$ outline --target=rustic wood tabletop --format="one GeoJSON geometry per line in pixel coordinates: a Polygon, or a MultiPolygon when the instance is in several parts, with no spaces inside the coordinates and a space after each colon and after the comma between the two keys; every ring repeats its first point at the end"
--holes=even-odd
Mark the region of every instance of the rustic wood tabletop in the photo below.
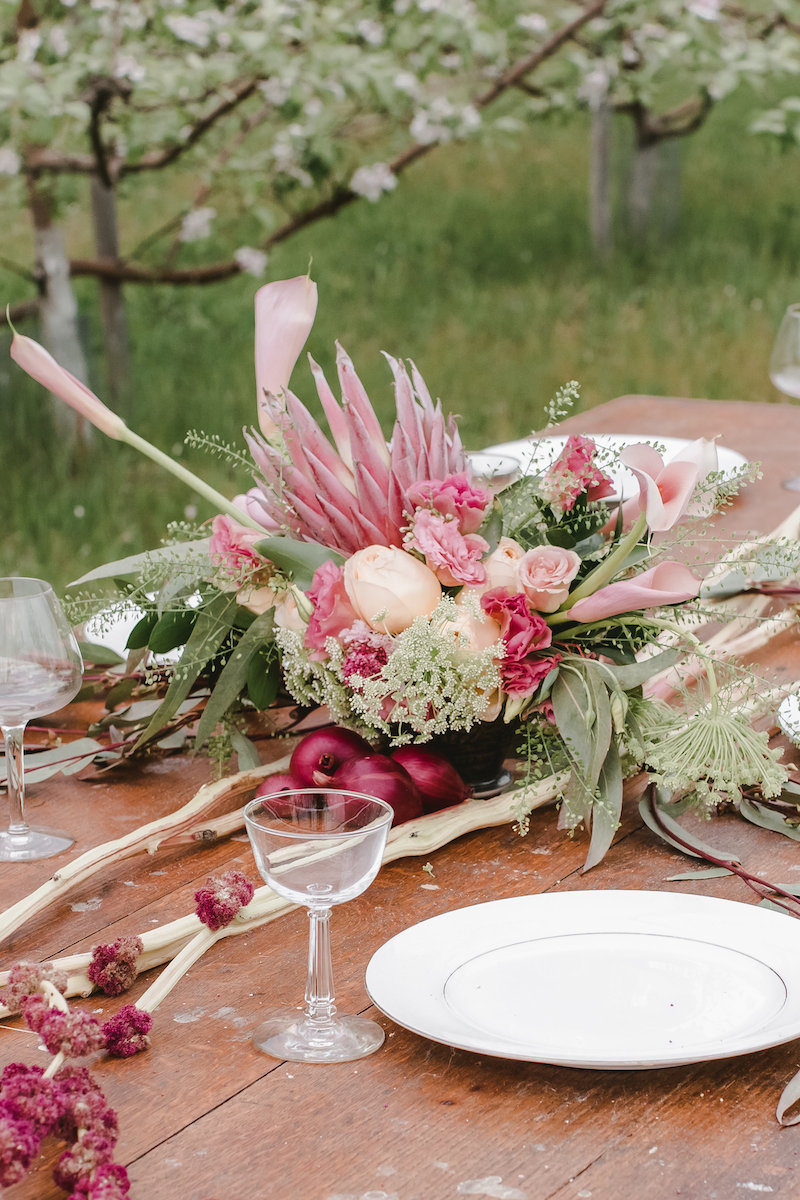
{"type": "MultiPolygon", "coordinates": [[[[307,920],[298,910],[258,929],[222,940],[194,965],[155,1012],[151,1049],[128,1060],[99,1059],[92,1068],[121,1119],[117,1159],[128,1167],[134,1200],[450,1200],[467,1195],[504,1200],[729,1199],[759,1193],[786,1200],[800,1191],[800,1128],[781,1128],[774,1113],[781,1090],[800,1066],[800,1040],[737,1058],[643,1071],[580,1070],[498,1058],[450,1048],[399,1028],[370,1005],[363,981],[369,958],[389,937],[425,918],[468,904],[534,893],[603,889],[677,891],[756,904],[757,899],[737,877],[667,882],[691,864],[645,829],[632,801],[610,852],[600,866],[581,874],[587,843],[559,832],[553,808],[535,811],[525,839],[508,826],[467,834],[429,856],[386,864],[366,894],[334,910],[332,926],[337,1002],[342,1011],[367,1013],[382,1023],[388,1035],[380,1051],[358,1062],[320,1067],[273,1060],[254,1049],[249,1035],[271,1009],[300,1004],[305,983],[307,920]]],[[[77,886],[51,908],[27,921],[3,946],[0,967],[88,949],[126,933],[141,933],[194,910],[193,893],[213,873],[234,868],[258,879],[246,835],[241,830],[217,842],[169,847],[133,857],[77,886]]],[[[781,479],[796,472],[800,445],[800,407],[628,396],[566,422],[567,430],[690,437],[720,435],[720,442],[763,464],[763,477],[736,500],[708,537],[715,540],[769,531],[791,512],[797,498],[780,487],[781,479]]],[[[212,776],[209,761],[176,756],[151,760],[89,781],[56,777],[29,789],[30,818],[75,831],[77,845],[55,861],[0,865],[0,903],[5,908],[32,890],[76,854],[178,808],[212,776]]],[[[750,870],[777,882],[794,880],[800,868],[799,845],[728,815],[703,828],[706,839],[739,854],[750,870]]],[[[34,1172],[7,1192],[10,1200],[47,1200],[64,1195],[49,1176],[59,1147],[48,1142],[34,1172]]],[[[34,1035],[14,1020],[0,1024],[0,1062],[47,1063],[34,1035]]],[[[789,633],[772,645],[759,664],[774,678],[800,677],[798,639],[789,633]]],[[[151,979],[143,974],[126,996],[77,1001],[104,1019],[142,994],[151,979]]],[[[286,752],[282,741],[265,746],[265,757],[286,752]]],[[[585,1003],[592,1006],[592,979],[587,977],[585,1003]]]]}

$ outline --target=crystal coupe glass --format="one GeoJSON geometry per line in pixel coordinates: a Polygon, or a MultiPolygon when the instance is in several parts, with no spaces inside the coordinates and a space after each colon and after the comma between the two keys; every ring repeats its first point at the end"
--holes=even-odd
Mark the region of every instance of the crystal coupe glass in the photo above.
{"type": "Polygon", "coordinates": [[[244,808],[245,823],[260,874],[276,893],[308,908],[309,926],[308,971],[304,1011],[290,1010],[275,1015],[257,1028],[252,1037],[257,1048],[280,1059],[314,1063],[351,1061],[372,1053],[384,1042],[384,1032],[380,1025],[363,1017],[336,1015],[330,947],[330,915],[332,906],[346,902],[364,892],[377,875],[394,812],[384,801],[354,792],[324,789],[287,791],[254,799],[244,808]]]}
{"type": "Polygon", "coordinates": [[[24,815],[24,771],[23,738],[25,727],[31,718],[55,712],[73,699],[81,686],[83,665],[79,649],[66,617],[50,585],[40,579],[19,577],[0,577],[0,724],[5,744],[10,817],[8,830],[0,833],[0,861],[28,861],[52,856],[73,845],[74,838],[62,831],[28,827],[24,815]]]}

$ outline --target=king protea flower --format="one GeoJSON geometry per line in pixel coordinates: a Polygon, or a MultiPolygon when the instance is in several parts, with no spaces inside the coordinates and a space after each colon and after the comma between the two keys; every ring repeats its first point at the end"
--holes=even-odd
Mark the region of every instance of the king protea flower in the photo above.
{"type": "Polygon", "coordinates": [[[284,444],[277,448],[254,431],[245,435],[260,475],[250,496],[268,519],[301,540],[317,542],[348,555],[370,544],[401,546],[403,526],[407,524],[407,490],[422,479],[440,479],[466,470],[466,458],[453,417],[445,418],[439,401],[434,402],[418,370],[386,355],[394,377],[396,416],[391,442],[387,443],[377,417],[349,356],[337,343],[337,370],[342,399],[338,402],[318,364],[310,360],[318,395],[330,429],[330,440],[304,404],[289,390],[267,396],[268,414],[280,432],[284,444]]]}

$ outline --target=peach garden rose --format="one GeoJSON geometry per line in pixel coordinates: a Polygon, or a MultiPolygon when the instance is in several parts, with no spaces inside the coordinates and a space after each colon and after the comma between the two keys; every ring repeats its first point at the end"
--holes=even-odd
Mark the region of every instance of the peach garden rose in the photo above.
{"type": "Polygon", "coordinates": [[[371,545],[353,554],[344,565],[344,588],[357,615],[368,625],[377,631],[394,635],[408,628],[418,616],[431,615],[442,595],[440,583],[430,568],[410,554],[396,547],[371,545]]]}

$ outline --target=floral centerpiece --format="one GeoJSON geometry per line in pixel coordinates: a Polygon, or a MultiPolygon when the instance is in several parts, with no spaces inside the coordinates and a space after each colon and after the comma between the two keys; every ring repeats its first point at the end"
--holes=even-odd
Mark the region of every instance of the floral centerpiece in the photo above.
{"type": "MultiPolygon", "coordinates": [[[[607,459],[591,438],[570,436],[555,462],[496,493],[488,480],[477,478],[452,418],[433,400],[417,368],[388,357],[395,385],[396,419],[388,441],[348,355],[338,348],[339,400],[315,362],[310,365],[328,433],[287,385],[316,313],[316,287],[302,277],[266,285],[256,296],[256,365],[260,430],[246,431],[254,486],[230,502],[138,436],[34,342],[15,334],[11,354],[22,367],[113,437],[128,442],[177,473],[215,504],[220,514],[187,540],[89,574],[82,585],[101,577],[126,578],[123,595],[144,613],[128,640],[132,650],[184,648],[161,704],[135,742],[138,749],[161,736],[198,680],[211,688],[195,733],[199,745],[223,728],[235,730],[237,713],[270,705],[282,689],[303,706],[325,705],[334,721],[358,730],[376,745],[401,746],[489,728],[498,744],[512,728],[528,778],[561,773],[562,824],[593,828],[590,864],[604,855],[619,821],[624,777],[646,767],[657,781],[708,809],[754,785],[765,798],[779,793],[786,775],[762,734],[720,701],[712,662],[706,663],[710,697],[690,715],[659,700],[653,679],[699,643],[681,616],[700,593],[701,581],[668,551],[668,536],[684,517],[706,516],[737,484],[721,481],[713,442],[696,441],[667,464],[653,445],[630,445],[618,455],[639,486],[625,503],[616,497],[607,459]]],[[[575,388],[570,384],[556,399],[560,405],[575,388]]]]}

